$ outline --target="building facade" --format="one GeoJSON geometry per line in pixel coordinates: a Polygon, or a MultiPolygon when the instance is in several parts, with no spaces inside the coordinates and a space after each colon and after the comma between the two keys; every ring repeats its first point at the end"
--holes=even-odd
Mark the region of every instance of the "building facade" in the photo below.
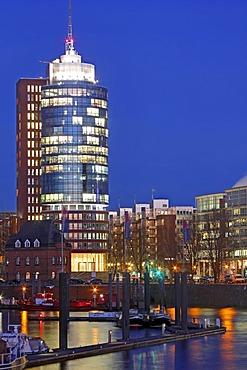
{"type": "Polygon", "coordinates": [[[26,282],[31,282],[34,277],[35,281],[50,284],[59,280],[59,273],[63,271],[66,272],[70,272],[71,259],[71,246],[64,238],[62,233],[57,228],[51,219],[46,221],[29,221],[24,224],[18,233],[12,235],[6,244],[5,255],[5,276],[6,280],[15,280],[23,283],[26,282]]]}
{"type": "Polygon", "coordinates": [[[197,236],[194,240],[196,252],[195,264],[198,277],[199,276],[214,276],[215,272],[213,266],[217,271],[219,268],[218,275],[219,280],[223,274],[224,262],[226,259],[228,248],[227,249],[228,244],[227,240],[222,229],[228,222],[226,215],[225,192],[208,194],[195,197],[196,205],[197,210],[193,225],[194,229],[194,235],[197,236]]]}
{"type": "Polygon", "coordinates": [[[226,272],[231,273],[240,273],[246,277],[247,275],[247,177],[244,177],[233,186],[233,188],[225,190],[226,198],[226,203],[227,209],[229,216],[229,227],[231,231],[231,248],[227,256],[225,267],[226,272]]]}
{"type": "Polygon", "coordinates": [[[46,80],[42,78],[32,78],[24,79],[19,80],[16,86],[16,169],[17,173],[16,194],[17,206],[18,228],[20,228],[25,222],[33,220],[42,220],[41,195],[41,104],[41,87],[45,85],[46,80]]]}
{"type": "Polygon", "coordinates": [[[143,274],[147,267],[153,278],[159,276],[160,272],[165,276],[171,276],[175,266],[181,264],[181,257],[179,240],[182,232],[182,227],[180,223],[181,218],[191,221],[194,211],[193,207],[170,207],[167,199],[153,199],[150,203],[134,204],[133,208],[121,208],[116,212],[110,212],[109,245],[109,259],[108,268],[113,272],[123,271],[124,267],[124,254],[126,254],[126,266],[128,271],[134,276],[143,274]],[[128,212],[130,227],[130,234],[128,238],[125,237],[125,213],[128,212]]]}
{"type": "Polygon", "coordinates": [[[12,234],[17,233],[17,216],[15,212],[0,212],[0,243],[1,247],[0,252],[0,277],[4,277],[5,275],[5,251],[7,242],[12,234]]]}

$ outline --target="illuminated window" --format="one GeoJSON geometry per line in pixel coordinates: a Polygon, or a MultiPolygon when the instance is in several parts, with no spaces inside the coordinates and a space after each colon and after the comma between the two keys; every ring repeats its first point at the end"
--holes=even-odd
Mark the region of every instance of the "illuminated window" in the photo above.
{"type": "Polygon", "coordinates": [[[100,109],[96,108],[87,107],[87,115],[90,116],[94,116],[98,117],[99,115],[99,110],[100,109]]]}
{"type": "Polygon", "coordinates": [[[105,118],[95,118],[95,125],[98,126],[104,127],[105,125],[105,118]]]}
{"type": "Polygon", "coordinates": [[[31,273],[30,272],[26,272],[25,276],[25,280],[28,281],[31,279],[31,273]]]}

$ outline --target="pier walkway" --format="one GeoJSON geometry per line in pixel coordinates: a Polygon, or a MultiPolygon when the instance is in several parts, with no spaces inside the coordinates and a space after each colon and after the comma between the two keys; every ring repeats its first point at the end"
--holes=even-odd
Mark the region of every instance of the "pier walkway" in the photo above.
{"type": "Polygon", "coordinates": [[[54,349],[53,351],[46,354],[36,355],[29,355],[28,358],[27,368],[62,362],[82,358],[110,353],[120,351],[130,350],[132,349],[162,344],[194,338],[211,335],[223,334],[227,331],[225,327],[208,327],[210,328],[197,329],[193,329],[185,331],[178,330],[175,332],[166,332],[160,335],[149,337],[135,339],[131,339],[127,341],[118,340],[113,342],[99,344],[65,349],[54,349]]]}

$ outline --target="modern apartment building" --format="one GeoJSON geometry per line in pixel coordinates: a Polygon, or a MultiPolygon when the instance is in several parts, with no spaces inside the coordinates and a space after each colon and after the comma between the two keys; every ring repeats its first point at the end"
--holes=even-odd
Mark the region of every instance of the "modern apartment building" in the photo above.
{"type": "Polygon", "coordinates": [[[222,274],[223,258],[226,259],[227,247],[226,240],[222,238],[222,227],[227,221],[225,211],[225,192],[209,194],[207,194],[195,197],[197,212],[193,224],[194,230],[194,234],[199,236],[195,239],[196,257],[195,264],[198,276],[214,276],[213,265],[214,261],[219,266],[222,274]],[[223,217],[222,216],[222,212],[224,212],[223,217]],[[223,244],[221,244],[221,238],[223,244]]]}
{"type": "Polygon", "coordinates": [[[247,276],[247,177],[244,177],[237,182],[231,189],[225,189],[226,199],[226,205],[229,217],[229,228],[231,232],[231,248],[227,256],[228,266],[228,272],[232,273],[236,272],[240,273],[244,276],[247,276]]]}
{"type": "Polygon", "coordinates": [[[194,210],[193,207],[185,207],[169,208],[169,203],[167,199],[152,199],[151,203],[134,204],[132,208],[119,208],[118,212],[109,212],[110,216],[109,261],[109,269],[114,272],[123,271],[124,261],[124,251],[126,255],[126,266],[129,272],[135,275],[144,273],[147,266],[153,276],[162,270],[165,275],[170,275],[175,265],[180,262],[179,249],[179,237],[182,232],[180,229],[180,218],[192,220],[194,210]],[[125,217],[124,215],[127,210],[130,226],[130,235],[126,240],[125,236],[125,217]],[[179,220],[179,230],[177,226],[179,220]]]}

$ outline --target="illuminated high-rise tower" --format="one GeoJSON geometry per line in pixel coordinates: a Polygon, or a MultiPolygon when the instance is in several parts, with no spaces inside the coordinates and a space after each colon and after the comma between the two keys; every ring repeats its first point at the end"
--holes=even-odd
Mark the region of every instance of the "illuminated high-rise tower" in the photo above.
{"type": "Polygon", "coordinates": [[[65,54],[49,63],[47,80],[48,84],[42,87],[41,96],[41,110],[42,132],[41,147],[42,151],[41,164],[42,173],[41,184],[42,191],[41,200],[44,219],[52,218],[59,223],[62,209],[65,208],[69,217],[69,232],[65,235],[72,244],[72,271],[101,271],[106,269],[106,265],[108,230],[108,213],[106,209],[109,201],[108,188],[108,96],[107,89],[98,85],[95,75],[95,68],[93,64],[85,63],[75,49],[72,31],[71,3],[69,0],[69,11],[68,34],[65,44],[65,54]]]}

